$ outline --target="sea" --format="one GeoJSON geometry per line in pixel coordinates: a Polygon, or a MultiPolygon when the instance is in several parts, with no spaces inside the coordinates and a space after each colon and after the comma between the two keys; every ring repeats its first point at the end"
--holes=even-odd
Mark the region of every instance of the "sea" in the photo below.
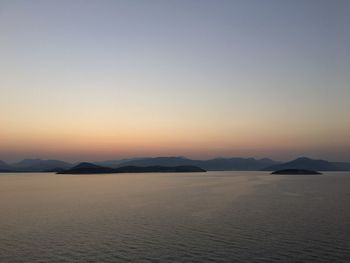
{"type": "Polygon", "coordinates": [[[350,172],[326,172],[321,175],[272,175],[267,172],[229,172],[116,174],[80,175],[60,175],[52,173],[0,173],[0,262],[328,262],[350,262],[350,172]]]}

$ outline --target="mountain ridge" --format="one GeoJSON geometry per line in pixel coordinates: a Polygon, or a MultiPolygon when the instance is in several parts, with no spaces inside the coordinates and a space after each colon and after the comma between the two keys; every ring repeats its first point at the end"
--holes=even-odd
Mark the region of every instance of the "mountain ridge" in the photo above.
{"type": "Polygon", "coordinates": [[[280,170],[291,169],[299,169],[309,170],[330,171],[341,171],[342,169],[338,167],[333,163],[328,161],[322,160],[317,160],[306,157],[300,157],[296,159],[285,163],[279,164],[264,168],[263,170],[268,171],[280,170]]]}
{"type": "Polygon", "coordinates": [[[207,172],[203,169],[195,166],[188,165],[180,166],[158,166],[160,165],[154,166],[124,166],[117,168],[112,168],[100,166],[92,163],[83,162],[69,169],[62,171],[57,172],[57,174],[97,174],[120,173],[146,173],[165,172],[169,172],[173,173],[174,172],[178,173],[185,172],[207,172]]]}
{"type": "MultiPolygon", "coordinates": [[[[231,157],[227,158],[223,157],[219,157],[205,160],[190,159],[182,156],[161,156],[159,157],[142,157],[117,160],[113,160],[94,162],[92,163],[96,165],[112,168],[118,168],[122,166],[178,166],[189,165],[196,166],[208,171],[272,171],[284,169],[307,169],[325,171],[350,171],[350,163],[344,162],[331,162],[324,160],[313,159],[306,157],[302,157],[286,162],[280,162],[267,158],[256,159],[256,158],[231,157]]],[[[10,164],[0,160],[0,172],[56,172],[65,170],[73,167],[75,164],[70,163],[58,160],[32,159],[25,159],[11,164],[10,164]]]]}
{"type": "Polygon", "coordinates": [[[158,165],[169,166],[188,165],[192,165],[197,166],[209,171],[224,170],[240,170],[244,171],[251,170],[259,170],[268,166],[280,163],[267,158],[260,159],[250,158],[235,157],[225,158],[221,157],[205,160],[198,160],[190,159],[183,157],[175,157],[171,156],[169,157],[152,157],[142,158],[121,163],[114,168],[127,165],[136,166],[145,166],[158,165]]]}
{"type": "Polygon", "coordinates": [[[0,170],[11,170],[11,166],[7,163],[1,160],[0,161],[0,170]]]}

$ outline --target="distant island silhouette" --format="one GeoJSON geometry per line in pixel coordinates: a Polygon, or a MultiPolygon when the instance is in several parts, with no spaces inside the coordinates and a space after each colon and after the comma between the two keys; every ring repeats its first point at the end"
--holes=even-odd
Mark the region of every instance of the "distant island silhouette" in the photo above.
{"type": "MultiPolygon", "coordinates": [[[[168,167],[191,166],[195,166],[207,171],[273,171],[287,169],[299,169],[321,171],[350,171],[350,163],[344,162],[331,162],[324,160],[317,160],[305,157],[301,157],[291,161],[285,162],[281,162],[265,158],[261,159],[236,157],[230,158],[216,158],[205,160],[198,160],[181,157],[148,157],[144,158],[135,158],[94,162],[90,163],[100,167],[104,167],[104,172],[113,171],[110,169],[114,169],[124,167],[150,167],[155,166],[168,167]]],[[[24,160],[10,164],[0,160],[0,173],[21,172],[60,172],[71,169],[80,163],[70,163],[59,160],[25,159],[24,160]]],[[[88,169],[94,169],[92,166],[88,169]]],[[[134,171],[136,168],[132,168],[134,171]]]]}
{"type": "Polygon", "coordinates": [[[273,165],[264,169],[264,170],[269,171],[281,170],[288,169],[299,169],[310,170],[331,171],[339,171],[343,169],[335,163],[330,162],[323,160],[315,160],[305,157],[301,157],[292,161],[280,164],[273,165]]]}
{"type": "Polygon", "coordinates": [[[188,165],[184,166],[176,166],[172,167],[168,166],[147,166],[143,167],[139,166],[125,166],[117,168],[113,168],[96,165],[91,163],[83,162],[73,167],[73,168],[57,172],[57,174],[95,174],[118,173],[145,173],[168,172],[174,173],[189,172],[207,172],[203,169],[195,166],[188,165]]]}
{"type": "Polygon", "coordinates": [[[320,172],[311,170],[299,169],[282,169],[284,170],[280,170],[272,172],[271,174],[284,175],[306,175],[321,174],[320,172]]]}

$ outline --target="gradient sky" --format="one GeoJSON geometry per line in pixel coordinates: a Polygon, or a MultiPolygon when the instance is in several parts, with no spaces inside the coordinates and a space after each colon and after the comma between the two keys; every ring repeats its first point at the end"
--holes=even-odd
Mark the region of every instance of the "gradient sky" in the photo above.
{"type": "Polygon", "coordinates": [[[218,156],[239,156],[270,157],[280,160],[290,159],[301,155],[332,160],[350,161],[350,1],[344,0],[255,0],[192,0],[56,1],[0,0],[0,159],[10,161],[28,157],[55,158],[73,161],[113,159],[134,156],[180,155],[196,158],[206,158],[218,156]]]}

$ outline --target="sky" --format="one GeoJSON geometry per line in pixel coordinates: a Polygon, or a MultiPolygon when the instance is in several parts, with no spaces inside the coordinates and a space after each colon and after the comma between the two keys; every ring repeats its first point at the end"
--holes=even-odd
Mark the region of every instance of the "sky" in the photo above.
{"type": "Polygon", "coordinates": [[[139,156],[184,156],[201,159],[216,157],[269,157],[279,160],[287,160],[300,156],[350,162],[350,1],[344,0],[169,0],[34,1],[0,0],[0,160],[11,161],[26,158],[61,159],[71,161],[116,159],[139,156]]]}

